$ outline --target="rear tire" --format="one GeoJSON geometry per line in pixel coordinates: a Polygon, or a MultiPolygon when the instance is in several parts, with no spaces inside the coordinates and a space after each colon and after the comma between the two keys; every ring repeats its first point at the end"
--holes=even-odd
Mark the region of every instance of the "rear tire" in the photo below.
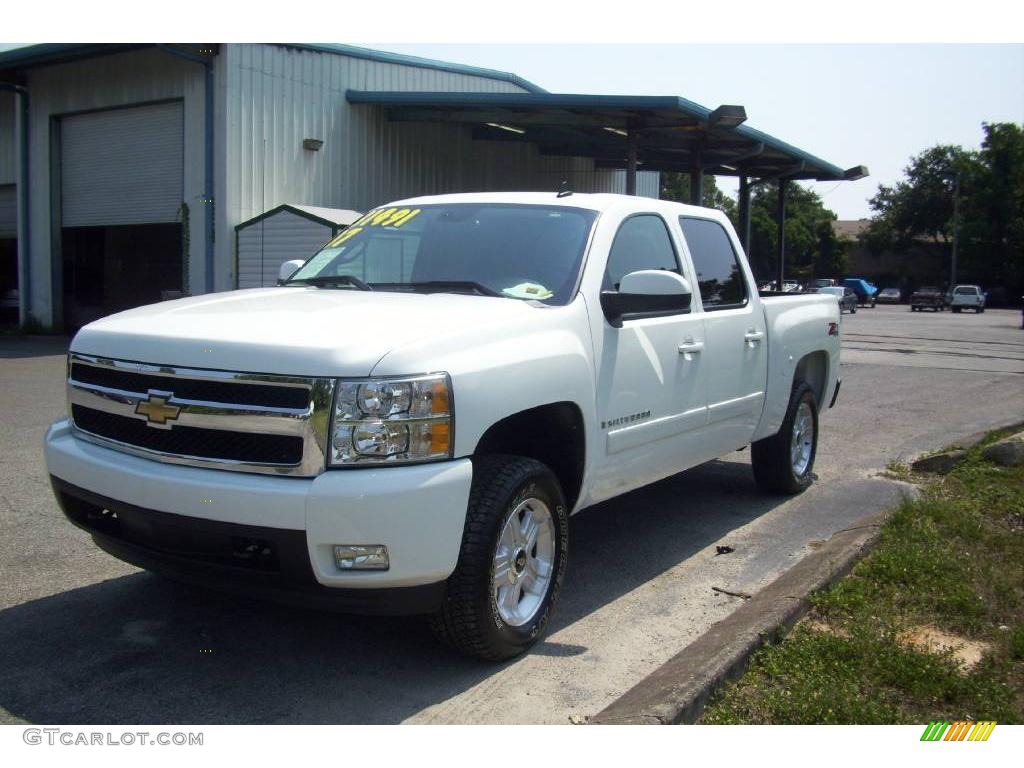
{"type": "Polygon", "coordinates": [[[806,382],[797,382],[792,390],[788,409],[778,433],[771,437],[754,442],[751,447],[752,466],[755,480],[762,490],[773,493],[789,495],[799,494],[811,486],[818,438],[818,409],[814,391],[806,382]]]}
{"type": "Polygon", "coordinates": [[[959,307],[955,307],[951,308],[952,312],[955,313],[959,314],[961,312],[961,308],[959,307]]]}
{"type": "Polygon", "coordinates": [[[568,552],[568,511],[558,480],[543,463],[524,457],[493,455],[473,459],[473,477],[461,551],[455,571],[448,579],[446,601],[431,621],[432,629],[443,642],[468,655],[491,661],[508,659],[524,652],[540,638],[548,623],[559,594],[566,567],[568,552]]]}
{"type": "Polygon", "coordinates": [[[851,314],[855,314],[857,312],[857,308],[858,307],[855,306],[851,307],[850,312],[851,314]]]}

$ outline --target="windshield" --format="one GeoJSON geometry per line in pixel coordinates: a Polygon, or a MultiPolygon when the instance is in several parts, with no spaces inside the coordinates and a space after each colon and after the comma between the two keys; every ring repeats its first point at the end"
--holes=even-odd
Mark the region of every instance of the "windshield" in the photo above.
{"type": "Polygon", "coordinates": [[[314,284],[323,287],[386,291],[463,292],[564,304],[571,299],[592,224],[597,216],[596,211],[554,206],[487,203],[463,203],[405,208],[390,207],[372,211],[334,238],[287,281],[286,285],[314,284]]]}

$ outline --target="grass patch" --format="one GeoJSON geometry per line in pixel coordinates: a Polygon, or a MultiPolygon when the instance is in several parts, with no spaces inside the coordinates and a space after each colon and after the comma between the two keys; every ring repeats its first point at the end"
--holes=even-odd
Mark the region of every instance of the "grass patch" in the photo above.
{"type": "Polygon", "coordinates": [[[722,688],[712,699],[700,723],[925,723],[932,719],[990,719],[1005,723],[1024,723],[1024,467],[1002,468],[984,460],[980,450],[996,438],[992,435],[972,450],[958,467],[942,478],[900,477],[922,483],[921,498],[903,503],[883,527],[878,547],[845,578],[813,598],[811,612],[780,644],[759,649],[743,678],[722,688]],[[927,625],[964,639],[984,643],[987,648],[977,665],[966,668],[950,649],[936,650],[907,644],[904,633],[927,625]]]}

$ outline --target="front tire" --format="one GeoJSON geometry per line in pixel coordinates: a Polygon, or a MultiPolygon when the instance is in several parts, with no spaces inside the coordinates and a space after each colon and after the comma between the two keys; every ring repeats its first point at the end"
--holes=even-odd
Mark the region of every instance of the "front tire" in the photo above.
{"type": "Polygon", "coordinates": [[[786,415],[778,432],[773,436],[753,443],[751,449],[752,466],[755,480],[762,490],[773,493],[789,495],[799,494],[811,486],[818,438],[818,411],[816,397],[811,387],[806,382],[799,382],[793,387],[786,415]]]}
{"type": "Polygon", "coordinates": [[[492,661],[507,659],[523,653],[540,638],[547,626],[560,591],[568,557],[568,511],[558,480],[544,464],[530,458],[493,455],[473,459],[473,478],[461,551],[455,571],[448,579],[446,600],[440,612],[432,618],[432,628],[441,640],[465,654],[492,661]]]}

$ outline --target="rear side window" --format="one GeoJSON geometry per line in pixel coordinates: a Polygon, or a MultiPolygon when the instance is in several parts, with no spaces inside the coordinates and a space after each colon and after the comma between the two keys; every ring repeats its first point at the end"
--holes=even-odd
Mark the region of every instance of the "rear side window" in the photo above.
{"type": "Polygon", "coordinates": [[[622,277],[634,271],[663,269],[680,274],[678,260],[665,223],[660,216],[653,214],[643,214],[630,217],[621,224],[610,251],[602,289],[607,290],[617,290],[622,277]]]}
{"type": "Polygon", "coordinates": [[[680,224],[693,260],[704,310],[714,310],[744,306],[748,299],[746,283],[738,257],[723,226],[714,221],[680,216],[680,224]]]}

